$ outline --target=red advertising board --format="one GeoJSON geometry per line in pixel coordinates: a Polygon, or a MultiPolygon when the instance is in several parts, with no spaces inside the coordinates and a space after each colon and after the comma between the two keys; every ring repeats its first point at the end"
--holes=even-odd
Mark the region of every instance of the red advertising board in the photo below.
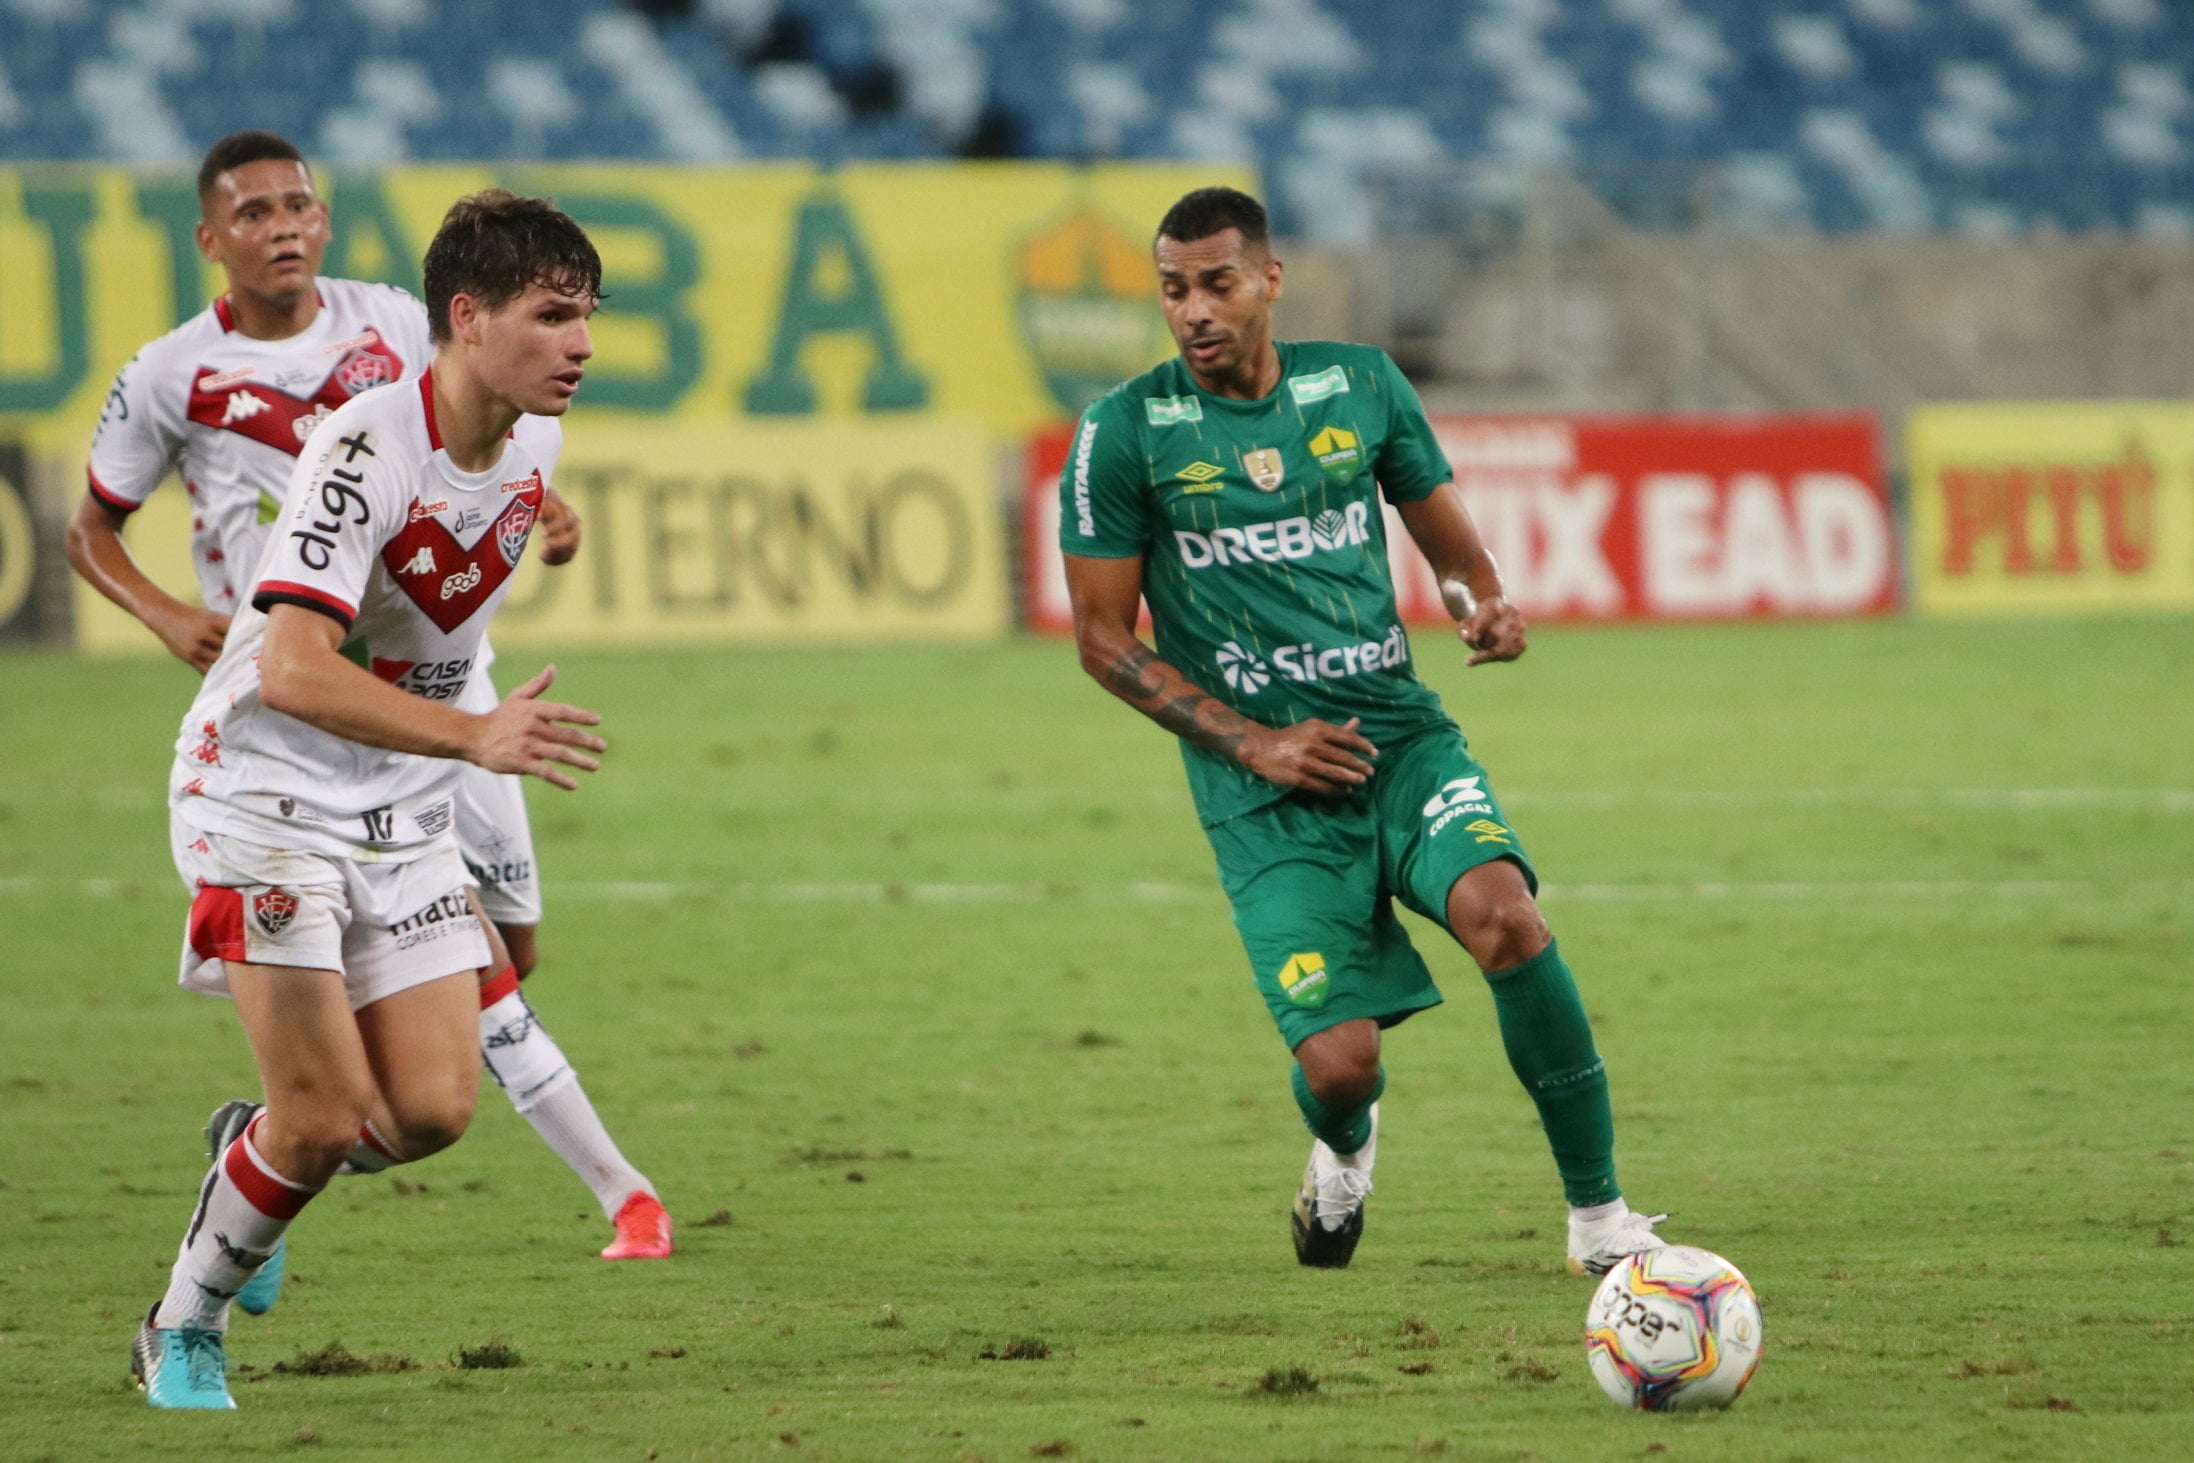
{"type": "MultiPolygon", "coordinates": [[[[1899,581],[1895,532],[1871,415],[1441,416],[1432,420],[1474,521],[1500,565],[1511,597],[1535,620],[1806,618],[1889,613],[1897,605],[1899,581]]],[[[1072,626],[1059,554],[1057,483],[1072,431],[1064,426],[1032,438],[1027,455],[1024,580],[1028,624],[1056,631],[1072,626]]],[[[1413,623],[1446,618],[1431,572],[1389,508],[1388,539],[1401,613],[1413,623]]]]}

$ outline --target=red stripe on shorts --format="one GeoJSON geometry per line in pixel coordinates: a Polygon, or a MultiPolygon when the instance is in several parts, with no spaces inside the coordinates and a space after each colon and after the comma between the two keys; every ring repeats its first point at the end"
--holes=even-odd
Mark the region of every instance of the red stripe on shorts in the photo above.
{"type": "Polygon", "coordinates": [[[191,904],[187,927],[187,938],[190,947],[200,960],[246,961],[243,902],[240,889],[201,885],[191,904]]]}

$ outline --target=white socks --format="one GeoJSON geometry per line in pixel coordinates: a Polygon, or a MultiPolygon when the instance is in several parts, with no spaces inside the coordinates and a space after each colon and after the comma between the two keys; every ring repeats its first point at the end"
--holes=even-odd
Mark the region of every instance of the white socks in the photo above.
{"type": "Polygon", "coordinates": [[[226,1330],[229,1303],[269,1257],[292,1219],[319,1190],[295,1183],[276,1172],[258,1152],[252,1140],[261,1120],[257,1117],[215,1162],[202,1186],[199,1201],[173,1267],[168,1291],[156,1309],[153,1324],[158,1329],[192,1328],[226,1330]]]}
{"type": "Polygon", "coordinates": [[[482,990],[480,1029],[483,1056],[489,1071],[538,1134],[588,1186],[607,1218],[613,1219],[619,1207],[635,1190],[654,1194],[653,1185],[626,1160],[606,1130],[564,1056],[519,992],[514,974],[507,972],[482,990]]]}

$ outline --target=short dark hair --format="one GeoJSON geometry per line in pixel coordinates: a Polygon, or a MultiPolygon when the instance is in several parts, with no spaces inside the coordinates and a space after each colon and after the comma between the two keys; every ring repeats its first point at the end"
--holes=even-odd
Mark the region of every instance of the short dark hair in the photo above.
{"type": "Polygon", "coordinates": [[[577,223],[548,200],[492,188],[460,198],[451,206],[424,255],[423,286],[433,340],[445,344],[451,336],[449,309],[456,294],[470,294],[492,310],[509,303],[536,282],[570,297],[601,300],[601,261],[595,247],[577,223]]]}
{"type": "Polygon", "coordinates": [[[1183,196],[1169,209],[1159,224],[1156,236],[1186,243],[1206,238],[1232,228],[1239,230],[1246,245],[1269,249],[1268,215],[1263,205],[1253,197],[1229,186],[1202,187],[1183,196]]]}
{"type": "Polygon", "coordinates": [[[271,131],[249,129],[229,134],[215,142],[204,156],[197,177],[197,191],[202,210],[210,198],[216,181],[223,174],[250,163],[267,160],[293,161],[309,169],[300,150],[287,139],[271,131]]]}

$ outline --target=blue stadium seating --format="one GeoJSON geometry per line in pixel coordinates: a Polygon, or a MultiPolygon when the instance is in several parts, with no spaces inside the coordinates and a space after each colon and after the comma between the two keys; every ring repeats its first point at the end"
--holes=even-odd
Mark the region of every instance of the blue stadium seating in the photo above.
{"type": "Polygon", "coordinates": [[[289,132],[318,157],[357,164],[415,159],[846,159],[981,156],[1245,158],[1259,164],[1283,227],[1342,241],[1375,229],[1372,183],[1453,177],[1455,165],[1491,162],[1566,167],[1642,226],[1689,223],[1703,212],[1838,231],[2005,233],[2108,230],[2194,235],[2194,5],[2181,0],[1060,0],[535,0],[519,9],[491,0],[0,0],[0,158],[187,163],[214,136],[250,124],[289,132]]]}

